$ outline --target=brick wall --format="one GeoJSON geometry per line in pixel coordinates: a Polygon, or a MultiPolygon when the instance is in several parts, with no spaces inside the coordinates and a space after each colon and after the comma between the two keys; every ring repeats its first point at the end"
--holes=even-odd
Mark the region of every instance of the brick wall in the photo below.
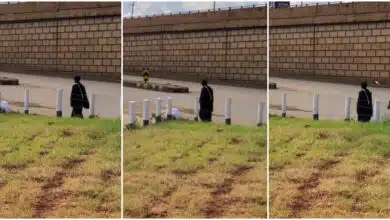
{"type": "Polygon", "coordinates": [[[353,3],[347,4],[318,6],[286,9],[270,9],[270,76],[290,77],[349,83],[356,83],[366,80],[371,81],[377,79],[386,85],[390,85],[390,22],[387,15],[390,11],[390,3],[353,3]]]}
{"type": "Polygon", "coordinates": [[[254,8],[227,12],[217,12],[201,13],[193,15],[183,15],[161,16],[149,18],[125,20],[124,25],[124,74],[140,75],[144,64],[151,69],[151,76],[196,81],[205,78],[214,83],[218,83],[242,85],[249,85],[262,88],[266,83],[266,10],[261,8],[254,8]]]}
{"type": "Polygon", "coordinates": [[[120,3],[69,3],[65,2],[59,3],[44,3],[24,3],[5,5],[0,5],[1,11],[10,13],[0,15],[4,20],[0,22],[0,71],[9,71],[53,75],[65,77],[73,77],[76,73],[88,79],[111,81],[120,81],[121,71],[120,65],[121,39],[121,10],[120,3]]]}

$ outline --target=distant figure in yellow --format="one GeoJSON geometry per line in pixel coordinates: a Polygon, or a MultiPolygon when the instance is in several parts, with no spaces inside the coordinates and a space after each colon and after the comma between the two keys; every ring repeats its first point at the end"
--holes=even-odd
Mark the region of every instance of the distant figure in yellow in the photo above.
{"type": "Polygon", "coordinates": [[[142,75],[145,83],[147,83],[149,80],[149,76],[150,78],[149,73],[149,68],[143,68],[142,75]]]}

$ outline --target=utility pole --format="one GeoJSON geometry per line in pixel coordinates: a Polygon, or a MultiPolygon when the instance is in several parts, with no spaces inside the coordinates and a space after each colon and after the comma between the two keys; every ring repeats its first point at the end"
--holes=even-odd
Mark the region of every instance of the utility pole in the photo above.
{"type": "Polygon", "coordinates": [[[132,5],[131,17],[133,18],[134,10],[135,2],[133,0],[132,5]]]}
{"type": "Polygon", "coordinates": [[[213,4],[213,11],[215,11],[216,7],[216,1],[214,1],[213,4]]]}

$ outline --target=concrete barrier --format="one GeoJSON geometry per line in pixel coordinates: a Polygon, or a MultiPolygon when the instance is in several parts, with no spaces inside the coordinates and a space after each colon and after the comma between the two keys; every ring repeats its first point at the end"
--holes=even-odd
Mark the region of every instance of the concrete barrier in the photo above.
{"type": "Polygon", "coordinates": [[[170,84],[164,84],[149,82],[146,83],[142,81],[128,80],[124,80],[123,82],[123,86],[136,88],[149,90],[165,92],[172,93],[189,93],[189,88],[187,87],[170,84]]]}
{"type": "Polygon", "coordinates": [[[14,78],[2,77],[0,77],[0,85],[19,85],[19,80],[14,78]]]}

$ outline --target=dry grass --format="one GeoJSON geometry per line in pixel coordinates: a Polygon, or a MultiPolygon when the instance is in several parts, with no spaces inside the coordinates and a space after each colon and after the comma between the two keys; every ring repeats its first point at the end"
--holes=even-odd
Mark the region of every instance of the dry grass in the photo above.
{"type": "Polygon", "coordinates": [[[291,119],[272,118],[270,122],[271,129],[270,134],[270,216],[274,218],[294,217],[317,218],[377,218],[390,217],[390,126],[385,124],[361,124],[353,122],[314,121],[291,119]]]}
{"type": "Polygon", "coordinates": [[[103,218],[113,217],[120,218],[120,121],[96,119],[90,120],[64,119],[36,116],[26,116],[14,114],[0,115],[0,218],[34,218],[97,217],[103,218]]]}
{"type": "Polygon", "coordinates": [[[183,218],[198,217],[250,217],[266,218],[266,130],[257,128],[196,123],[192,122],[175,121],[132,132],[125,132],[124,157],[124,195],[125,217],[151,217],[172,218],[179,217],[183,218]]]}

